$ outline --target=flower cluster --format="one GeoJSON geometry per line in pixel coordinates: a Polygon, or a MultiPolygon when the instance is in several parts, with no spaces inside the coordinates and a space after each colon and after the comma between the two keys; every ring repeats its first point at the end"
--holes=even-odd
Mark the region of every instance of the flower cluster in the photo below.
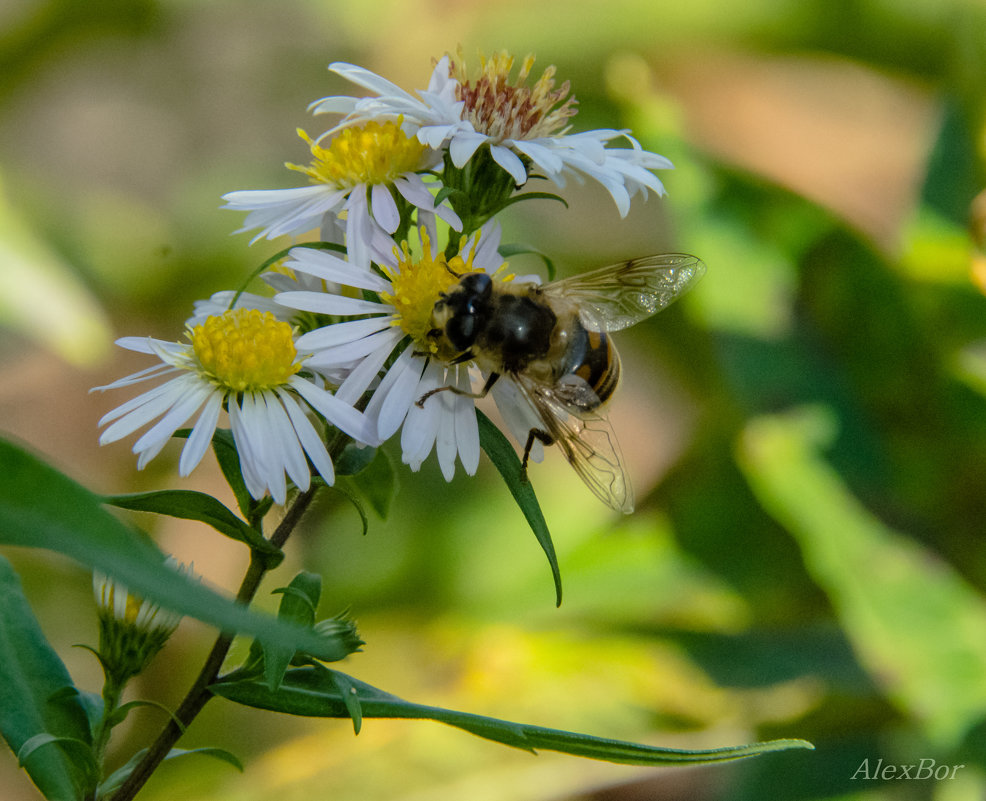
{"type": "MultiPolygon", "coordinates": [[[[224,291],[196,304],[180,342],[131,337],[118,340],[120,346],[157,358],[153,366],[98,389],[114,389],[154,381],[156,385],[103,417],[101,443],[113,442],[147,427],[133,446],[141,468],[184,426],[190,425],[178,466],[185,476],[202,460],[224,413],[227,417],[249,494],[283,504],[291,488],[308,489],[314,472],[330,485],[334,480],[333,455],[348,441],[374,447],[399,433],[404,462],[416,470],[434,450],[443,474],[450,480],[459,462],[468,475],[477,470],[480,448],[475,403],[486,378],[474,360],[448,353],[435,338],[435,307],[463,276],[482,273],[493,286],[516,280],[499,254],[501,231],[496,217],[535,176],[562,188],[568,179],[599,181],[625,216],[634,196],[665,190],[653,171],[672,167],[665,158],[647,151],[625,130],[571,131],[577,105],[567,82],[556,86],[553,67],[531,81],[533,57],[516,66],[506,53],[483,59],[471,72],[460,53],[436,61],[427,89],[412,93],[361,67],[335,62],[329,69],[372,94],[363,97],[331,96],[310,105],[313,113],[338,115],[334,125],[317,137],[298,131],[312,152],[309,165],[285,165],[309,183],[294,188],[236,191],[225,195],[226,208],[248,213],[242,231],[256,231],[256,239],[297,238],[318,230],[317,240],[294,245],[263,278],[268,294],[224,291]]],[[[507,382],[498,382],[491,393],[509,430],[523,443],[532,428],[541,427],[536,410],[507,382]]],[[[532,458],[539,458],[540,443],[534,443],[532,458]]]]}

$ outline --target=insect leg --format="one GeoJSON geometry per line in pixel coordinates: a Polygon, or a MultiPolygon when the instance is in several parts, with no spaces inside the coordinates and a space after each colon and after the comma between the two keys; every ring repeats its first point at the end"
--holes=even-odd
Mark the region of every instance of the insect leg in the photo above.
{"type": "Polygon", "coordinates": [[[552,445],[555,440],[550,434],[540,429],[533,428],[529,430],[522,460],[521,475],[521,481],[528,482],[527,467],[531,451],[535,440],[539,441],[546,446],[552,445]]]}
{"type": "Polygon", "coordinates": [[[415,402],[419,408],[423,408],[425,402],[432,396],[442,391],[450,391],[456,394],[477,399],[483,398],[488,394],[492,387],[500,377],[500,373],[491,373],[480,392],[478,393],[467,392],[451,385],[444,386],[431,390],[423,395],[415,402]]]}

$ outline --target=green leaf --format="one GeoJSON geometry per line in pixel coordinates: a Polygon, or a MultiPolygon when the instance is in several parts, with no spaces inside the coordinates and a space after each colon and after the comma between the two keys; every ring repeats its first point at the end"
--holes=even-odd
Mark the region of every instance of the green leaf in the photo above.
{"type": "Polygon", "coordinates": [[[544,264],[547,272],[547,277],[548,281],[554,281],[556,276],[556,270],[554,262],[543,252],[532,246],[518,243],[501,245],[499,249],[500,255],[506,259],[510,259],[513,255],[530,254],[538,256],[544,264]]]}
{"type": "Polygon", "coordinates": [[[124,721],[132,710],[139,707],[149,707],[157,709],[165,713],[178,728],[180,731],[184,732],[185,728],[184,724],[180,721],[172,710],[160,703],[154,701],[141,699],[137,699],[119,706],[115,711],[112,717],[113,725],[115,726],[124,721]]]}
{"type": "MultiPolygon", "coordinates": [[[[97,801],[110,798],[126,780],[146,754],[147,749],[141,749],[123,766],[106,778],[99,786],[96,793],[97,801]]],[[[204,747],[195,749],[172,749],[163,761],[167,761],[191,755],[203,755],[212,757],[228,763],[241,772],[244,770],[242,763],[235,755],[223,749],[212,747],[204,747]]]]}
{"type": "Polygon", "coordinates": [[[279,608],[278,617],[295,623],[307,627],[314,625],[316,611],[319,603],[322,586],[322,580],[319,574],[306,571],[299,572],[287,587],[277,588],[271,592],[283,595],[279,608]]]}
{"type": "MultiPolygon", "coordinates": [[[[278,614],[279,618],[306,628],[313,626],[321,591],[321,575],[302,570],[292,581],[288,587],[275,589],[273,593],[282,593],[278,614]]],[[[293,650],[275,646],[266,646],[264,650],[264,671],[268,687],[275,691],[296,652],[293,650]]]]}
{"type": "Polygon", "coordinates": [[[65,666],[46,640],[23,593],[19,579],[7,560],[0,555],[0,731],[13,752],[21,755],[27,771],[44,796],[57,801],[73,801],[81,797],[87,785],[85,766],[74,762],[62,749],[23,750],[38,737],[71,739],[91,744],[90,726],[85,710],[65,666]]]}
{"type": "Polygon", "coordinates": [[[330,674],[332,683],[336,688],[348,713],[352,720],[354,729],[354,734],[358,735],[361,729],[363,716],[361,703],[359,695],[359,689],[352,677],[338,671],[329,670],[321,666],[316,666],[330,674]]]}
{"type": "Polygon", "coordinates": [[[748,423],[738,446],[739,463],[763,507],[786,528],[800,546],[808,572],[828,596],[860,660],[891,701],[921,725],[928,737],[944,748],[954,747],[986,714],[986,600],[957,571],[915,540],[891,529],[861,505],[817,451],[836,436],[835,419],[826,407],[809,407],[789,414],[758,417],[748,423]]]}
{"type": "MultiPolygon", "coordinates": [[[[48,699],[49,705],[60,704],[65,704],[69,706],[71,715],[76,713],[71,708],[81,704],[86,715],[90,733],[94,732],[101,721],[104,713],[105,703],[101,695],[97,693],[82,691],[73,686],[65,686],[51,695],[48,699]]],[[[76,646],[89,650],[101,660],[98,653],[95,649],[84,646],[76,646]]],[[[86,741],[92,741],[90,736],[86,741]]]]}
{"type": "Polygon", "coordinates": [[[397,477],[389,456],[383,449],[377,449],[376,453],[371,461],[360,471],[348,479],[352,486],[356,487],[377,515],[382,519],[386,519],[389,513],[390,507],[397,492],[397,477]]]}
{"type": "Polygon", "coordinates": [[[521,463],[513,447],[496,425],[492,423],[484,413],[476,409],[481,447],[497,468],[539,542],[548,559],[554,581],[556,594],[556,605],[561,606],[562,590],[560,571],[552,540],[532,485],[529,481],[522,478],[521,463]]]}
{"type": "Polygon", "coordinates": [[[135,511],[150,512],[182,519],[194,520],[206,523],[222,534],[247,545],[253,550],[265,555],[268,569],[275,567],[283,560],[283,553],[269,542],[255,529],[237,516],[218,500],[207,494],[189,490],[162,490],[149,492],[104,497],[104,501],[110,505],[135,511]]]}
{"type": "Polygon", "coordinates": [[[373,461],[377,454],[377,448],[358,445],[354,442],[349,442],[343,449],[339,457],[334,462],[335,473],[339,476],[350,476],[359,473],[373,461]]]}
{"type": "Polygon", "coordinates": [[[518,723],[462,712],[408,702],[350,677],[324,668],[302,668],[288,671],[279,690],[273,693],[261,682],[232,682],[213,685],[210,689],[216,694],[238,703],[257,708],[304,716],[340,718],[352,716],[343,692],[358,697],[362,718],[430,719],[461,729],[483,738],[532,752],[538,749],[549,750],[616,763],[653,766],[695,764],[735,760],[774,751],[814,747],[803,740],[782,740],[711,750],[683,750],[662,748],[518,723]]]}
{"type": "Polygon", "coordinates": [[[337,479],[337,483],[330,488],[338,492],[350,501],[360,516],[362,525],[362,533],[365,537],[369,530],[369,519],[363,504],[357,496],[356,490],[349,486],[350,482],[346,479],[337,479]],[[346,484],[341,483],[346,480],[346,484]]]}
{"type": "Polygon", "coordinates": [[[268,615],[254,612],[165,565],[165,556],[148,538],[130,529],[103,508],[100,498],[26,452],[0,439],[0,463],[5,467],[0,473],[0,544],[45,548],[67,555],[89,568],[99,570],[120,581],[133,593],[182,614],[197,618],[224,631],[251,634],[270,644],[307,652],[330,661],[342,658],[352,651],[341,637],[321,637],[310,631],[291,626],[268,615]]]}
{"type": "Polygon", "coordinates": [[[76,738],[56,736],[48,733],[41,733],[32,737],[21,746],[17,753],[18,765],[23,768],[31,756],[39,749],[47,745],[57,745],[70,756],[74,765],[81,768],[90,779],[96,778],[97,768],[90,743],[76,738]]]}
{"type": "Polygon", "coordinates": [[[512,196],[499,206],[498,212],[513,204],[523,201],[533,199],[545,199],[554,200],[562,203],[568,209],[568,203],[563,198],[556,194],[547,192],[528,192],[521,194],[512,196]]]}

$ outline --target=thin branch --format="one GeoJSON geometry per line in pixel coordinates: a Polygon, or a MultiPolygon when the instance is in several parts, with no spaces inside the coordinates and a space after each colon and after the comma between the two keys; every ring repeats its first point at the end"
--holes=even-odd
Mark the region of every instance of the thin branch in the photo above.
{"type": "MultiPolygon", "coordinates": [[[[215,642],[197,677],[176,712],[139,763],[112,797],[112,801],[131,801],[170,752],[184,731],[201,711],[212,695],[208,688],[214,683],[231,646],[234,636],[222,631],[215,642]]],[[[270,538],[270,542],[278,548],[282,547],[314,498],[317,488],[313,486],[297,496],[270,538]]],[[[238,602],[248,605],[254,597],[266,571],[263,558],[253,552],[250,563],[236,596],[238,602]]]]}

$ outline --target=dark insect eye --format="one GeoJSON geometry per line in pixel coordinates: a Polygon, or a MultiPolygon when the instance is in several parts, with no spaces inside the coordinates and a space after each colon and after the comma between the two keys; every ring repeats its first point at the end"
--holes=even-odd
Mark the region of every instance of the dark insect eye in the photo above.
{"type": "Polygon", "coordinates": [[[483,272],[469,274],[460,281],[460,287],[468,292],[480,296],[483,300],[490,296],[492,289],[492,281],[489,275],[483,272]]]}
{"type": "Polygon", "coordinates": [[[472,314],[458,314],[449,320],[446,327],[446,334],[450,342],[459,350],[467,350],[474,342],[476,334],[476,317],[472,314]]]}

